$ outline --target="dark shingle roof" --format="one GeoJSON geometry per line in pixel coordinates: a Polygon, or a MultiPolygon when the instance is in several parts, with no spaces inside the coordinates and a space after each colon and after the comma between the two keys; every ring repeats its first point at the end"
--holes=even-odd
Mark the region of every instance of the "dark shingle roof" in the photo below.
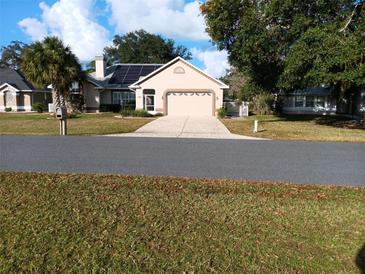
{"type": "Polygon", "coordinates": [[[294,91],[294,94],[299,95],[307,95],[326,96],[330,95],[332,91],[331,88],[327,87],[311,87],[302,90],[298,90],[294,91]]]}
{"type": "Polygon", "coordinates": [[[35,89],[33,85],[25,79],[23,75],[18,71],[10,68],[0,68],[0,86],[4,84],[5,83],[7,83],[16,88],[19,90],[33,90],[35,89]]]}
{"type": "Polygon", "coordinates": [[[102,80],[95,79],[92,75],[88,74],[88,79],[92,82],[103,88],[108,88],[112,89],[119,88],[129,88],[127,87],[140,79],[140,78],[145,76],[151,73],[159,68],[164,65],[160,64],[117,64],[112,66],[111,66],[106,69],[106,78],[102,80]]]}

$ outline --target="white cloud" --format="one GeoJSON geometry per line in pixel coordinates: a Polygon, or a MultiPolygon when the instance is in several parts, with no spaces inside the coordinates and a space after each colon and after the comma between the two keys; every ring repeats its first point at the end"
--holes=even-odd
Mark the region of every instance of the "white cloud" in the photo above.
{"type": "Polygon", "coordinates": [[[154,33],[158,33],[173,39],[194,40],[208,40],[209,36],[205,31],[205,23],[204,18],[200,15],[199,4],[197,1],[186,3],[182,0],[106,0],[111,10],[112,14],[110,22],[116,26],[116,30],[122,33],[134,31],[140,29],[144,29],[149,32],[154,33]]]}
{"type": "Polygon", "coordinates": [[[226,72],[230,67],[228,60],[228,55],[226,51],[219,51],[214,49],[206,50],[202,50],[195,48],[191,49],[193,57],[203,63],[204,67],[204,71],[214,77],[218,78],[223,76],[227,73],[226,72]]]}
{"type": "Polygon", "coordinates": [[[34,18],[26,18],[17,23],[31,38],[33,41],[36,40],[40,40],[44,38],[47,34],[47,30],[46,26],[34,18]]]}
{"type": "Polygon", "coordinates": [[[83,62],[92,60],[97,54],[101,54],[105,46],[109,44],[108,37],[109,33],[105,28],[98,24],[94,15],[94,0],[60,0],[49,6],[42,1],[39,6],[42,10],[42,19],[40,20],[33,18],[25,18],[17,24],[30,36],[33,41],[40,40],[47,35],[52,35],[57,36],[62,39],[65,44],[70,46],[73,51],[78,57],[83,62]]]}

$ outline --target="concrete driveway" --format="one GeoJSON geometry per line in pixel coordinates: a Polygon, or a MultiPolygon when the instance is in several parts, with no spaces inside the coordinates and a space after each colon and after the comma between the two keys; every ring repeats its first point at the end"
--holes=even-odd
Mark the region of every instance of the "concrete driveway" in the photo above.
{"type": "Polygon", "coordinates": [[[253,137],[237,135],[230,133],[228,129],[216,118],[211,116],[164,116],[153,121],[140,128],[135,133],[119,134],[108,135],[110,136],[129,137],[152,137],[175,138],[202,138],[225,139],[259,139],[253,137]]]}

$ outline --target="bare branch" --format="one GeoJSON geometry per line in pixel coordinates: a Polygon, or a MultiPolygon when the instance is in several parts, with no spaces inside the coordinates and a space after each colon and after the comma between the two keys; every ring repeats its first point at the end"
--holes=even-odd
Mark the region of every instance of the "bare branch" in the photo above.
{"type": "Polygon", "coordinates": [[[358,4],[356,5],[355,6],[347,22],[344,27],[339,30],[339,32],[344,32],[348,27],[352,20],[356,10],[358,6],[358,4]]]}

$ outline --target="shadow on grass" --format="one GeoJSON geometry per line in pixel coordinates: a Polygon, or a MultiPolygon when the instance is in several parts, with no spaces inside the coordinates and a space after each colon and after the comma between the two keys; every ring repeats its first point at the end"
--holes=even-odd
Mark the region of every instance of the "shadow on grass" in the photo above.
{"type": "Polygon", "coordinates": [[[330,126],[338,128],[353,129],[365,129],[365,124],[363,121],[362,123],[358,121],[346,117],[336,116],[322,116],[324,117],[319,117],[315,120],[316,124],[330,126]]]}
{"type": "Polygon", "coordinates": [[[361,274],[365,274],[365,242],[364,244],[360,250],[359,250],[355,260],[355,262],[360,271],[361,274]]]}
{"type": "Polygon", "coordinates": [[[277,115],[276,117],[280,118],[283,121],[290,121],[294,122],[298,121],[312,121],[318,118],[322,117],[323,116],[315,115],[277,115]]]}
{"type": "MultiPolygon", "coordinates": [[[[268,119],[259,119],[261,123],[262,122],[308,122],[313,121],[321,117],[322,116],[314,115],[285,115],[281,114],[283,115],[275,115],[268,119]]],[[[252,120],[255,120],[253,117],[252,120]]]]}
{"type": "Polygon", "coordinates": [[[313,115],[278,115],[276,120],[263,120],[263,122],[286,122],[284,121],[293,122],[313,122],[318,125],[330,126],[330,127],[350,129],[365,129],[365,124],[344,116],[333,116],[313,115]]]}

